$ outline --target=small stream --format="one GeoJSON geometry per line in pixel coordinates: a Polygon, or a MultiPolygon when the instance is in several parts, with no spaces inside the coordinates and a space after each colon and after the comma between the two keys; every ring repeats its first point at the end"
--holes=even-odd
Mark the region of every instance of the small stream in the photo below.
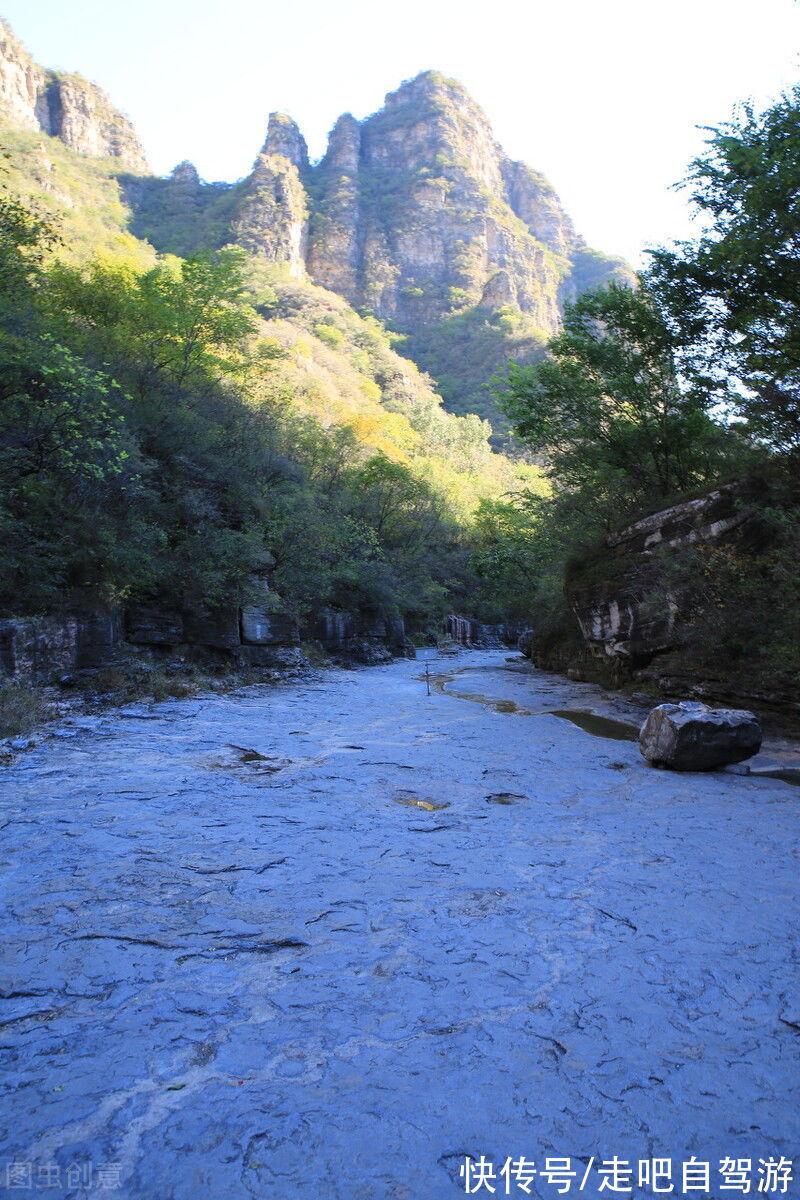
{"type": "Polygon", "coordinates": [[[569,721],[591,735],[609,739],[634,742],[638,740],[639,725],[606,717],[585,709],[551,709],[535,710],[526,708],[509,699],[496,699],[479,692],[457,691],[449,687],[459,675],[477,668],[467,667],[455,671],[422,677],[428,679],[432,688],[439,694],[463,700],[479,703],[492,712],[525,716],[538,716],[551,715],[569,721]]]}
{"type": "MultiPolygon", "coordinates": [[[[507,699],[496,699],[479,692],[458,691],[450,687],[460,674],[483,669],[476,667],[464,667],[444,673],[421,676],[438,694],[480,704],[492,712],[534,717],[549,715],[568,721],[592,736],[619,741],[637,742],[640,728],[638,724],[604,716],[587,709],[529,709],[507,699]]],[[[762,766],[742,773],[743,777],[755,779],[774,779],[796,786],[800,786],[800,767],[782,766],[762,766]]],[[[496,801],[501,804],[514,801],[496,801]]]]}

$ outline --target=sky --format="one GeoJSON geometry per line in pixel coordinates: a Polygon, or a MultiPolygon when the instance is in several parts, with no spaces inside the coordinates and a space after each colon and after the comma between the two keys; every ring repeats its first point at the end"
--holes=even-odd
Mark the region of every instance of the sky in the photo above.
{"type": "Polygon", "coordinates": [[[547,175],[579,230],[593,247],[643,266],[643,249],[692,234],[686,194],[673,188],[708,136],[700,128],[730,120],[735,104],[750,99],[761,109],[800,79],[800,0],[415,0],[260,0],[69,0],[0,0],[0,11],[42,66],[79,72],[100,85],[133,121],[155,172],[165,174],[180,160],[189,158],[207,180],[234,180],[246,174],[264,139],[269,111],[285,111],[298,122],[314,158],[323,154],[327,132],[343,111],[361,118],[380,108],[385,94],[423,70],[433,68],[460,80],[487,114],[505,151],[547,175]]]}

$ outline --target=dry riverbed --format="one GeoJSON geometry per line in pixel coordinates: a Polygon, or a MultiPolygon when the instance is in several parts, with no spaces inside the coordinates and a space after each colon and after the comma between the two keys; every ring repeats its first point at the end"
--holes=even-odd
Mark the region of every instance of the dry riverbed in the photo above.
{"type": "Polygon", "coordinates": [[[722,773],[681,775],[648,769],[624,724],[642,717],[632,704],[484,652],[432,661],[429,697],[420,660],[360,671],[330,670],[304,682],[125,708],[63,725],[0,773],[4,909],[0,1019],[4,1062],[1,1185],[9,1165],[49,1197],[122,1196],[137,1200],[446,1200],[465,1192],[464,1158],[492,1161],[496,1194],[527,1194],[499,1172],[508,1157],[533,1161],[529,1196],[556,1197],[560,1190],[541,1173],[547,1158],[570,1158],[572,1193],[599,1194],[602,1160],[671,1158],[680,1195],[680,1164],[692,1156],[711,1163],[711,1196],[720,1196],[719,1159],[751,1159],[756,1193],[758,1160],[797,1154],[800,1123],[798,936],[798,788],[785,780],[722,773]]]}

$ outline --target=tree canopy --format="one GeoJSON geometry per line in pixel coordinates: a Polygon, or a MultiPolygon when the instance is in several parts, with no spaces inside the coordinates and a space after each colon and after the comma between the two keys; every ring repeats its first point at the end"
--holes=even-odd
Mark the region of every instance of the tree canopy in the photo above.
{"type": "Polygon", "coordinates": [[[585,495],[590,507],[611,524],[629,511],[662,501],[713,478],[725,439],[724,431],[708,416],[709,401],[693,388],[684,388],[675,369],[675,344],[670,328],[646,287],[635,289],[613,283],[608,289],[585,293],[565,314],[563,331],[548,344],[549,357],[529,366],[511,365],[504,390],[498,392],[502,405],[515,424],[516,432],[535,450],[547,454],[550,474],[558,490],[585,495]]]}
{"type": "Polygon", "coordinates": [[[800,85],[760,115],[746,104],[732,121],[710,131],[706,152],[695,160],[683,185],[707,228],[696,240],[653,252],[649,278],[680,346],[679,368],[708,393],[726,399],[748,423],[754,434],[780,451],[800,449],[800,85]]]}

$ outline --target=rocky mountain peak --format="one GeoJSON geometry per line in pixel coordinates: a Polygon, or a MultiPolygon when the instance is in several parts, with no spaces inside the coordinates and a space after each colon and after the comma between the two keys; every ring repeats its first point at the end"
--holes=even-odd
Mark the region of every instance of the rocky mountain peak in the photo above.
{"type": "Polygon", "coordinates": [[[590,251],[575,230],[554,189],[541,174],[505,155],[484,112],[461,84],[435,71],[425,71],[387,95],[383,108],[359,123],[348,113],[335,124],[323,162],[309,174],[313,187],[306,268],[313,279],[405,333],[407,351],[440,382],[446,395],[457,406],[479,372],[486,379],[508,359],[512,346],[496,314],[511,310],[525,345],[514,342],[515,355],[531,353],[560,327],[562,305],[585,288],[631,275],[624,264],[590,251]],[[454,343],[455,330],[464,340],[460,352],[441,349],[454,343]]]}
{"type": "Polygon", "coordinates": [[[440,177],[443,173],[442,168],[456,169],[459,163],[480,186],[496,193],[502,189],[499,159],[502,153],[495,140],[487,117],[461,84],[435,71],[426,71],[387,95],[383,109],[366,119],[363,128],[363,155],[366,164],[381,169],[418,172],[425,169],[440,177]]]}
{"type": "Polygon", "coordinates": [[[462,84],[457,80],[447,77],[438,71],[429,69],[408,80],[403,81],[399,87],[385,96],[384,107],[388,109],[394,108],[409,102],[418,102],[422,100],[440,98],[453,102],[465,103],[471,107],[477,109],[477,105],[462,84]]]}
{"type": "Polygon", "coordinates": [[[5,21],[0,21],[0,114],[17,128],[34,129],[58,138],[77,153],[93,157],[113,157],[136,172],[146,172],[148,168],[143,148],[129,120],[116,110],[101,89],[78,75],[48,71],[37,65],[5,21]]]}
{"type": "Polygon", "coordinates": [[[261,152],[264,155],[275,155],[284,157],[301,171],[307,169],[309,161],[306,143],[296,123],[287,115],[274,111],[269,117],[267,136],[261,152]]]}
{"type": "Polygon", "coordinates": [[[358,121],[348,112],[339,117],[329,135],[327,150],[321,164],[323,168],[355,173],[358,169],[361,143],[361,127],[358,121]]]}
{"type": "MultiPolygon", "coordinates": [[[[406,337],[405,352],[434,377],[447,402],[457,411],[475,411],[496,417],[484,385],[512,356],[522,361],[535,354],[559,327],[564,303],[588,288],[631,276],[625,264],[591,251],[577,234],[550,183],[537,171],[505,155],[485,114],[460,83],[430,69],[390,91],[381,110],[360,121],[347,111],[333,125],[323,160],[311,166],[306,143],[295,121],[281,112],[270,113],[265,141],[249,176],[235,185],[202,183],[193,164],[181,161],[166,180],[126,180],[123,185],[135,226],[158,249],[190,252],[199,246],[235,242],[254,255],[335,292],[363,312],[376,315],[406,337]]],[[[100,89],[80,77],[47,71],[34,62],[6,24],[0,24],[0,116],[15,126],[49,133],[80,154],[112,158],[137,173],[147,170],[142,148],[131,126],[100,89]]]]}

